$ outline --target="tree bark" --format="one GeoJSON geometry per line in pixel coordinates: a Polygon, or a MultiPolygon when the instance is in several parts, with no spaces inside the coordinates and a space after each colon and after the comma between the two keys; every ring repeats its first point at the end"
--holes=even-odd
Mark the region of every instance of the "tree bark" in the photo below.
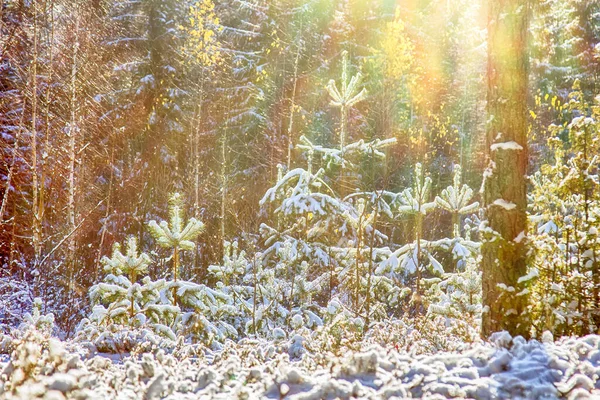
{"type": "MultiPolygon", "coordinates": [[[[288,143],[287,156],[287,171],[289,171],[291,166],[291,159],[293,143],[292,137],[293,131],[294,114],[296,105],[296,95],[298,79],[298,70],[299,58],[301,50],[302,43],[300,38],[298,38],[298,44],[295,58],[294,67],[294,79],[293,84],[292,95],[290,101],[290,111],[288,127],[287,134],[288,143]]],[[[301,36],[301,33],[298,35],[301,36]]]]}
{"type": "MultiPolygon", "coordinates": [[[[76,179],[75,175],[76,161],[76,137],[79,128],[77,122],[77,85],[78,63],[79,41],[78,32],[79,34],[79,10],[75,6],[75,25],[72,61],[71,68],[71,82],[70,117],[68,133],[68,152],[69,156],[68,177],[68,202],[67,206],[69,231],[73,232],[76,228],[75,217],[75,209],[76,179]]],[[[71,294],[75,272],[75,253],[76,249],[75,240],[75,235],[72,235],[69,240],[68,251],[68,260],[67,269],[69,295],[71,294]]]]}
{"type": "Polygon", "coordinates": [[[529,336],[530,324],[526,315],[527,297],[519,287],[518,279],[527,273],[526,240],[514,240],[526,231],[526,173],[528,156],[527,147],[527,98],[528,76],[527,34],[529,14],[528,0],[495,0],[489,2],[488,39],[488,112],[487,151],[489,164],[484,176],[484,201],[488,230],[482,247],[483,299],[482,336],[487,337],[493,332],[506,330],[515,335],[529,336]],[[508,290],[502,289],[502,283],[508,290]]]}
{"type": "Polygon", "coordinates": [[[38,28],[37,9],[34,5],[33,11],[34,15],[33,46],[33,54],[31,66],[31,77],[32,81],[31,100],[31,161],[32,187],[32,242],[34,250],[34,268],[36,268],[41,258],[42,244],[42,234],[41,219],[39,207],[39,200],[40,184],[38,178],[37,133],[37,94],[38,88],[37,81],[38,59],[38,28]]]}

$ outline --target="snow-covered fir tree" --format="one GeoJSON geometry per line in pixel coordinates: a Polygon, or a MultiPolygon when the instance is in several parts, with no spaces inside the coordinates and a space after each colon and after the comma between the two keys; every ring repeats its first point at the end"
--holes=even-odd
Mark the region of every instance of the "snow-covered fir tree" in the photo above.
{"type": "Polygon", "coordinates": [[[423,221],[426,214],[434,210],[436,204],[430,200],[431,178],[423,176],[422,164],[417,163],[414,170],[413,187],[407,188],[396,194],[392,195],[391,203],[396,218],[406,216],[412,218],[414,223],[413,236],[414,240],[386,254],[385,260],[378,266],[378,271],[391,273],[401,277],[405,283],[410,278],[415,280],[413,299],[420,304],[421,288],[421,281],[423,273],[429,269],[439,274],[443,273],[443,267],[434,257],[435,244],[423,238],[423,221]]]}
{"type": "MultiPolygon", "coordinates": [[[[345,171],[354,171],[357,160],[364,156],[380,159],[385,157],[384,148],[394,143],[396,139],[376,140],[369,142],[362,140],[346,144],[347,134],[346,120],[348,109],[366,98],[366,91],[360,87],[361,73],[351,76],[347,52],[343,52],[341,90],[332,80],[327,87],[333,106],[341,109],[339,148],[332,148],[315,144],[305,136],[301,137],[298,149],[304,152],[307,162],[307,168],[296,168],[281,174],[277,183],[269,189],[261,201],[262,205],[272,204],[276,215],[277,227],[272,227],[265,223],[260,227],[266,248],[263,254],[264,265],[273,265],[277,276],[287,283],[283,292],[288,308],[294,315],[302,304],[315,300],[323,306],[332,301],[347,307],[353,304],[353,313],[369,318],[372,303],[380,296],[388,300],[391,292],[398,298],[398,290],[389,279],[381,276],[374,278],[376,248],[387,237],[375,228],[376,219],[385,214],[391,217],[390,207],[383,198],[383,192],[367,192],[358,190],[344,197],[339,193],[346,190],[345,171]],[[315,172],[312,167],[316,159],[322,166],[315,172]]],[[[380,316],[386,315],[381,308],[372,307],[380,311],[380,316]]],[[[315,318],[304,318],[308,322],[315,318]]]]}
{"type": "Polygon", "coordinates": [[[90,339],[96,339],[105,331],[114,332],[122,327],[133,328],[150,328],[174,341],[175,335],[171,329],[180,312],[178,308],[172,305],[165,295],[168,285],[164,279],[156,281],[151,280],[149,276],[144,276],[151,262],[147,254],[138,252],[136,239],[131,235],[127,241],[125,255],[121,251],[121,247],[118,243],[114,245],[111,258],[103,257],[102,261],[105,274],[103,281],[93,286],[90,290],[90,297],[92,308],[92,314],[80,324],[80,331],[90,339]]]}
{"type": "Polygon", "coordinates": [[[195,240],[204,228],[204,224],[193,217],[185,221],[183,209],[183,200],[180,194],[176,193],[171,196],[169,211],[169,222],[163,220],[159,223],[153,220],[148,223],[148,229],[160,247],[172,250],[171,263],[171,280],[166,281],[165,289],[161,294],[162,301],[171,305],[172,309],[180,313],[172,325],[176,332],[192,340],[198,340],[211,344],[214,339],[223,340],[227,337],[237,337],[237,331],[223,319],[224,314],[230,313],[229,306],[231,299],[220,291],[212,289],[205,285],[179,279],[180,259],[181,252],[193,250],[195,246],[195,240]]]}
{"type": "MultiPolygon", "coordinates": [[[[184,223],[183,201],[180,193],[176,193],[171,196],[169,212],[169,222],[165,221],[158,223],[152,219],[148,224],[148,229],[160,247],[166,248],[172,250],[172,277],[175,285],[177,285],[180,266],[180,253],[183,251],[189,251],[195,248],[194,241],[204,228],[204,224],[193,217],[184,223]]],[[[176,303],[177,295],[174,294],[176,303]]]]}
{"type": "MultiPolygon", "coordinates": [[[[455,165],[453,184],[445,189],[432,202],[430,190],[431,180],[423,176],[422,165],[416,164],[413,187],[396,194],[390,194],[391,202],[396,218],[408,217],[414,222],[413,241],[395,248],[382,251],[382,259],[376,271],[381,274],[387,274],[405,285],[414,281],[412,303],[415,307],[421,307],[423,302],[435,306],[429,309],[435,313],[440,310],[435,304],[448,303],[445,299],[452,299],[469,303],[469,299],[457,299],[457,295],[465,292],[443,282],[462,281],[471,281],[480,251],[480,243],[472,237],[474,229],[468,224],[463,225],[463,220],[472,222],[479,207],[479,203],[473,201],[473,190],[461,181],[461,166],[455,165]],[[423,222],[427,213],[440,212],[449,212],[452,216],[452,238],[423,239],[423,222]],[[449,254],[454,262],[450,263],[440,261],[441,257],[449,254]],[[465,268],[470,264],[470,269],[465,268]]],[[[480,297],[471,295],[475,305],[480,297]]]]}

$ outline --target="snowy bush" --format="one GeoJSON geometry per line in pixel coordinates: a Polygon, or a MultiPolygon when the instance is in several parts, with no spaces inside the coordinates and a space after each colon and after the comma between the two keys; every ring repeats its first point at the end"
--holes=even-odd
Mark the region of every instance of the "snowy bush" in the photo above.
{"type": "Polygon", "coordinates": [[[34,298],[32,286],[27,281],[14,276],[8,277],[3,277],[0,277],[0,333],[6,333],[17,326],[21,322],[22,316],[25,312],[31,308],[34,298]]]}
{"type": "Polygon", "coordinates": [[[19,326],[18,331],[24,332],[31,329],[35,329],[48,336],[53,333],[55,327],[54,320],[54,316],[52,313],[46,314],[42,314],[42,300],[39,298],[35,298],[33,302],[32,313],[26,312],[23,318],[23,322],[19,326]]]}
{"type": "Polygon", "coordinates": [[[426,296],[428,304],[428,315],[434,318],[439,315],[447,320],[444,325],[448,327],[449,333],[457,335],[466,341],[473,341],[473,331],[476,332],[481,323],[482,306],[481,301],[481,272],[478,267],[477,260],[470,258],[462,271],[443,274],[442,278],[432,278],[426,296]]]}
{"type": "Polygon", "coordinates": [[[39,298],[35,298],[32,307],[31,312],[25,312],[22,323],[16,328],[11,329],[8,334],[0,334],[0,354],[10,354],[19,343],[20,340],[31,332],[35,332],[36,336],[48,339],[51,335],[56,333],[56,328],[53,313],[42,314],[42,300],[39,298]]]}
{"type": "Polygon", "coordinates": [[[554,149],[554,164],[544,164],[531,178],[533,189],[529,195],[531,228],[528,234],[533,246],[532,265],[528,274],[521,280],[532,282],[532,310],[534,328],[537,334],[547,330],[563,335],[597,332],[600,325],[600,314],[597,309],[600,302],[600,238],[598,234],[600,227],[600,186],[598,164],[600,153],[600,110],[598,104],[591,106],[585,102],[577,81],[565,107],[572,121],[564,126],[551,126],[549,130],[552,136],[548,141],[550,148],[554,149]]]}

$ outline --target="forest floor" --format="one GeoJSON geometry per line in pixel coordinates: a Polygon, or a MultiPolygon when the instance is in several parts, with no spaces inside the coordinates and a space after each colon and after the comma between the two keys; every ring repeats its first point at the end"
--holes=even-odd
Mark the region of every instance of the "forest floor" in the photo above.
{"type": "Polygon", "coordinates": [[[277,342],[248,339],[236,343],[228,341],[218,352],[202,348],[193,355],[159,349],[146,352],[108,355],[95,351],[93,346],[50,338],[34,331],[25,333],[21,339],[13,339],[12,355],[0,354],[0,399],[159,399],[315,399],[354,398],[369,399],[414,398],[433,399],[456,398],[495,399],[543,399],[566,398],[571,399],[600,398],[600,336],[593,335],[577,338],[564,338],[554,341],[550,335],[544,335],[542,341],[526,341],[520,337],[511,338],[507,333],[495,334],[490,342],[454,343],[453,350],[419,352],[412,348],[382,345],[373,340],[364,340],[336,354],[326,351],[311,351],[309,340],[297,333],[277,342]]]}

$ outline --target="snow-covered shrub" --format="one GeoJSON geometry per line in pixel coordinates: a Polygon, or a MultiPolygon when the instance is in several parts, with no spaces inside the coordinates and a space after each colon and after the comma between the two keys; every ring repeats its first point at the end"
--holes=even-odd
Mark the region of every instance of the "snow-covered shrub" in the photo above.
{"type": "Polygon", "coordinates": [[[7,277],[4,276],[0,277],[0,333],[7,333],[13,328],[17,327],[20,322],[24,313],[31,308],[34,300],[33,289],[28,281],[14,276],[7,277]]]}
{"type": "Polygon", "coordinates": [[[39,298],[35,298],[33,302],[32,313],[27,312],[23,317],[23,321],[18,328],[19,331],[24,332],[31,329],[35,329],[48,336],[53,333],[55,326],[55,321],[53,313],[42,314],[42,300],[39,298]]]}
{"type": "Polygon", "coordinates": [[[445,324],[455,329],[459,329],[468,334],[474,328],[480,326],[481,310],[481,272],[478,267],[480,262],[479,258],[481,243],[471,239],[471,229],[463,229],[462,222],[463,217],[472,215],[478,211],[479,203],[473,201],[474,192],[471,188],[461,182],[461,167],[457,164],[454,168],[453,184],[442,191],[440,195],[434,199],[437,206],[452,215],[453,234],[452,238],[440,239],[436,242],[437,247],[451,254],[453,260],[457,264],[449,271],[445,271],[442,276],[428,279],[425,286],[429,286],[426,295],[426,301],[428,305],[428,315],[432,317],[439,315],[450,320],[445,324]]]}
{"type": "MultiPolygon", "coordinates": [[[[225,252],[222,265],[213,265],[209,267],[209,273],[217,279],[216,289],[229,299],[220,310],[221,314],[215,319],[223,323],[228,323],[235,331],[238,337],[258,335],[268,337],[273,337],[275,330],[283,328],[288,329],[301,318],[302,326],[314,327],[322,324],[319,307],[312,303],[310,291],[305,287],[305,283],[299,279],[295,282],[289,274],[288,264],[281,261],[272,268],[265,268],[262,262],[263,258],[261,253],[256,253],[251,261],[247,258],[245,251],[239,250],[237,242],[225,243],[225,252]],[[296,306],[290,308],[290,299],[294,299],[296,306]]],[[[280,251],[280,255],[284,260],[289,260],[291,248],[285,245],[280,251]]],[[[300,270],[307,267],[306,261],[297,266],[300,270]]]]}
{"type": "Polygon", "coordinates": [[[395,274],[401,275],[405,281],[410,277],[415,279],[415,289],[413,297],[416,306],[421,307],[420,298],[422,294],[422,279],[427,270],[440,275],[444,272],[442,265],[435,257],[435,244],[430,241],[423,239],[423,222],[425,215],[435,209],[436,204],[430,200],[431,179],[424,176],[421,163],[417,163],[415,167],[413,187],[404,189],[393,197],[392,205],[397,217],[408,216],[413,219],[414,227],[413,233],[414,241],[403,246],[389,254],[379,268],[380,271],[387,270],[395,274]]]}
{"type": "Polygon", "coordinates": [[[0,334],[0,354],[10,354],[18,344],[20,339],[29,334],[30,331],[35,331],[38,336],[48,338],[54,333],[56,333],[56,329],[54,317],[53,313],[44,314],[41,312],[42,308],[42,300],[39,298],[35,298],[32,307],[31,312],[26,312],[23,316],[21,324],[16,329],[12,328],[9,334],[0,334]]]}
{"type": "Polygon", "coordinates": [[[428,304],[428,313],[430,317],[440,316],[446,318],[445,325],[449,327],[453,334],[461,335],[465,334],[464,340],[472,342],[471,333],[480,326],[482,309],[481,298],[481,272],[478,267],[478,260],[469,257],[463,270],[450,273],[444,273],[441,278],[432,278],[426,297],[428,304]]]}
{"type": "Polygon", "coordinates": [[[69,355],[65,350],[64,346],[58,339],[52,338],[35,329],[28,329],[21,338],[16,340],[15,348],[11,355],[10,361],[0,373],[0,382],[4,382],[0,386],[0,398],[19,398],[26,399],[41,398],[55,390],[61,393],[67,392],[74,388],[75,381],[74,377],[64,374],[69,370],[77,367],[81,361],[77,356],[69,355]]]}
{"type": "Polygon", "coordinates": [[[0,371],[0,398],[7,398],[26,399],[41,398],[48,394],[65,393],[74,388],[75,379],[65,373],[82,365],[78,355],[68,354],[63,343],[51,335],[55,329],[53,313],[45,314],[41,313],[42,305],[41,299],[37,298],[33,300],[33,308],[31,312],[26,313],[20,326],[12,331],[10,335],[0,336],[0,353],[11,352],[9,362],[0,371]]]}
{"type": "Polygon", "coordinates": [[[549,330],[559,335],[595,333],[600,327],[600,314],[597,309],[600,302],[600,192],[599,164],[600,150],[600,104],[588,105],[576,81],[565,107],[570,123],[560,126],[552,125],[549,130],[552,135],[548,142],[554,153],[554,164],[544,164],[531,178],[533,188],[529,196],[530,212],[530,225],[529,240],[533,243],[532,267],[523,280],[534,282],[531,288],[533,324],[537,334],[549,330]]]}
{"type": "Polygon", "coordinates": [[[222,342],[228,338],[238,338],[238,332],[231,322],[232,316],[237,315],[231,296],[219,288],[213,289],[201,284],[185,281],[179,281],[173,288],[178,300],[177,300],[182,312],[176,323],[176,334],[194,342],[201,342],[211,345],[215,341],[222,342]]]}
{"type": "Polygon", "coordinates": [[[471,343],[481,342],[478,326],[463,323],[456,319],[449,319],[442,316],[433,314],[434,315],[421,315],[414,317],[404,316],[400,319],[394,319],[377,322],[366,335],[362,343],[362,349],[373,343],[386,348],[393,348],[413,355],[428,354],[435,354],[441,351],[460,352],[469,347],[471,343]]]}
{"type": "MultiPolygon", "coordinates": [[[[298,168],[288,172],[271,188],[266,193],[260,202],[264,207],[268,204],[275,206],[274,211],[279,226],[272,227],[265,223],[261,225],[260,232],[263,239],[265,248],[262,254],[262,264],[270,266],[276,266],[286,279],[294,277],[294,283],[308,279],[322,285],[324,289],[331,290],[328,272],[339,267],[335,259],[331,257],[331,249],[348,228],[341,217],[344,213],[352,211],[350,206],[336,197],[323,179],[325,169],[320,169],[313,174],[310,165],[312,161],[310,157],[308,170],[298,168]],[[301,271],[303,261],[309,263],[308,267],[301,271]],[[298,278],[300,272],[304,275],[298,278]],[[335,231],[341,233],[336,236],[335,231]]],[[[293,294],[291,285],[288,289],[289,294],[293,294]]]]}
{"type": "Polygon", "coordinates": [[[381,249],[380,254],[382,260],[375,271],[379,274],[394,277],[403,282],[407,283],[414,280],[415,291],[413,295],[414,306],[421,307],[423,288],[423,280],[435,276],[440,276],[458,269],[463,269],[468,260],[474,260],[479,253],[480,243],[471,240],[471,229],[462,229],[462,217],[471,215],[477,211],[479,204],[472,201],[473,195],[473,190],[461,183],[461,175],[460,166],[455,166],[453,185],[443,190],[440,196],[435,197],[435,201],[429,201],[431,181],[429,177],[424,177],[421,164],[416,164],[413,187],[391,195],[391,204],[397,218],[410,217],[414,223],[413,241],[393,249],[381,249]],[[423,222],[426,215],[438,209],[452,214],[453,238],[423,239],[423,222]],[[447,272],[437,256],[445,253],[450,253],[452,259],[456,261],[456,265],[447,272]]]}
{"type": "Polygon", "coordinates": [[[361,338],[363,334],[363,327],[359,321],[343,316],[330,324],[326,325],[312,336],[310,338],[308,346],[311,352],[317,353],[319,352],[330,353],[339,356],[350,350],[356,350],[360,348],[361,338]]]}
{"type": "MultiPolygon", "coordinates": [[[[128,352],[134,349],[135,341],[140,338],[154,346],[169,347],[180,339],[192,342],[202,342],[210,345],[228,338],[238,338],[239,334],[236,328],[242,325],[242,321],[236,319],[239,314],[235,297],[221,287],[211,288],[205,285],[178,279],[179,259],[180,252],[194,247],[192,240],[197,237],[203,227],[202,223],[192,218],[184,225],[181,198],[176,194],[171,198],[170,223],[150,221],[149,228],[159,245],[173,250],[172,280],[164,279],[153,281],[146,273],[151,262],[150,257],[144,253],[138,254],[137,243],[134,237],[128,238],[126,253],[122,254],[120,244],[115,244],[111,258],[104,257],[102,261],[106,275],[103,281],[89,289],[93,313],[80,324],[78,337],[82,340],[91,340],[97,348],[115,352],[128,352]],[[161,336],[166,343],[161,343],[154,335],[161,336]]],[[[226,266],[232,274],[238,267],[227,261],[226,266]]]]}

